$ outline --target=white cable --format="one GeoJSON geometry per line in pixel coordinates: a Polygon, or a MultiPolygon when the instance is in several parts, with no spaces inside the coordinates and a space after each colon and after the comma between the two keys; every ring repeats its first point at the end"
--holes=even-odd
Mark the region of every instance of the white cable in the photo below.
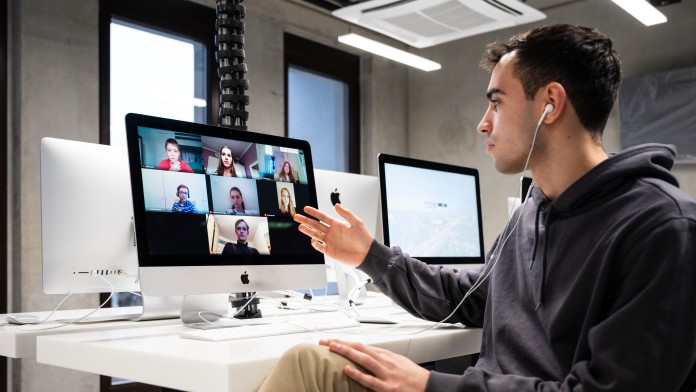
{"type": "Polygon", "coordinates": [[[363,281],[356,279],[356,284],[352,287],[347,296],[349,303],[350,304],[354,303],[357,299],[357,298],[360,294],[360,290],[368,284],[372,282],[373,281],[369,278],[363,281]]]}
{"type": "Polygon", "coordinates": [[[216,316],[220,318],[232,319],[244,309],[256,298],[258,292],[254,292],[254,293],[250,299],[233,314],[231,316],[219,314],[211,311],[199,311],[197,314],[200,319],[209,324],[215,324],[215,321],[210,321],[203,317],[203,314],[208,314],[216,316]]]}
{"type": "MultiPolygon", "coordinates": [[[[107,279],[100,275],[92,275],[102,279],[107,283],[111,290],[110,294],[105,301],[104,301],[97,307],[85,315],[77,319],[67,322],[63,322],[59,325],[51,326],[43,328],[21,328],[27,330],[47,330],[59,328],[63,327],[68,325],[77,323],[87,318],[103,307],[109,302],[113,295],[115,290],[114,286],[107,279]]],[[[72,288],[69,292],[49,314],[42,320],[37,323],[31,324],[26,324],[32,326],[44,324],[59,308],[72,294],[72,288]]],[[[102,286],[85,286],[88,287],[104,287],[102,286]]]]}
{"type": "MultiPolygon", "coordinates": [[[[491,254],[491,259],[495,258],[495,260],[486,264],[481,274],[469,290],[465,294],[461,300],[448,316],[432,325],[422,330],[414,333],[419,333],[424,332],[443,323],[452,317],[463,304],[466,299],[487,280],[500,259],[500,255],[504,247],[511,235],[515,232],[526,207],[527,201],[531,193],[531,186],[521,206],[522,209],[518,215],[514,225],[502,241],[498,243],[491,254]],[[492,267],[488,268],[489,264],[492,267]]],[[[526,172],[532,154],[539,129],[548,111],[545,109],[536,126],[529,152],[522,173],[526,172]]],[[[521,195],[522,182],[520,181],[516,195],[521,195]]],[[[509,224],[509,220],[505,227],[507,228],[509,224]]],[[[420,312],[416,311],[421,316],[420,312]]]]}

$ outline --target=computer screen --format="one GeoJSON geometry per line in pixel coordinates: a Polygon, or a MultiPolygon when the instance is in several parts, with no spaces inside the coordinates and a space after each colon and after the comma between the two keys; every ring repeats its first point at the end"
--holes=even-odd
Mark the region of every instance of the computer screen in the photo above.
{"type": "Polygon", "coordinates": [[[307,205],[317,206],[310,146],[304,141],[226,128],[128,113],[126,120],[128,150],[142,292],[151,295],[186,295],[264,291],[286,289],[322,288],[326,286],[324,256],[312,247],[309,238],[299,232],[293,216],[307,205]]]}
{"type": "Polygon", "coordinates": [[[430,264],[477,264],[484,263],[485,255],[483,244],[480,191],[478,171],[474,169],[384,154],[378,156],[379,163],[380,183],[382,203],[382,218],[384,242],[387,246],[395,245],[401,247],[404,252],[430,264]]]}

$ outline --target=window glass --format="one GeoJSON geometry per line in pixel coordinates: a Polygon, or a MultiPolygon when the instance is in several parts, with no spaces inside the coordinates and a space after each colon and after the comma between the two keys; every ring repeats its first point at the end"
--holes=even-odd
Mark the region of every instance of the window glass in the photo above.
{"type": "Polygon", "coordinates": [[[309,141],[312,147],[312,152],[314,167],[322,169],[349,172],[348,151],[348,85],[344,82],[290,65],[288,69],[288,136],[309,141]]]}
{"type": "Polygon", "coordinates": [[[205,46],[195,41],[116,19],[111,19],[110,32],[110,145],[125,147],[125,115],[130,112],[145,114],[193,122],[206,122],[205,46]]]}

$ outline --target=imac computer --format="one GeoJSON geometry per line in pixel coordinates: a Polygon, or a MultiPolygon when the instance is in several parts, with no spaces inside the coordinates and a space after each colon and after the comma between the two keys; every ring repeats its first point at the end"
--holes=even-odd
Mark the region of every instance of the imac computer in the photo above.
{"type": "Polygon", "coordinates": [[[456,268],[470,268],[481,267],[485,260],[483,237],[480,190],[478,171],[474,169],[384,154],[378,156],[382,205],[382,218],[384,242],[387,246],[395,245],[401,247],[404,252],[429,264],[448,264],[456,268]]]}
{"type": "MultiPolygon", "coordinates": [[[[314,169],[319,209],[337,219],[343,220],[335,210],[334,204],[340,203],[363,220],[369,232],[376,238],[378,230],[379,200],[379,178],[372,176],[317,169],[314,169]]],[[[355,287],[359,286],[365,278],[364,274],[354,268],[345,265],[326,256],[327,267],[332,269],[335,273],[339,300],[347,300],[348,293],[355,287]]],[[[353,299],[358,304],[366,297],[366,289],[363,284],[353,299]]]]}
{"type": "MultiPolygon", "coordinates": [[[[42,139],[40,151],[41,213],[43,289],[46,294],[133,292],[140,290],[128,161],[125,149],[102,145],[46,137],[42,139]]],[[[142,305],[124,307],[123,312],[114,313],[114,319],[145,319],[178,317],[181,298],[146,298],[142,298],[142,305]]],[[[112,318],[96,314],[85,321],[98,321],[112,318]]]]}
{"type": "Polygon", "coordinates": [[[310,146],[304,141],[226,128],[129,113],[126,117],[126,131],[137,242],[141,291],[149,296],[186,295],[181,320],[188,326],[207,328],[210,320],[224,322],[216,316],[226,315],[229,293],[247,293],[263,291],[324,288],[326,284],[324,256],[313,248],[309,238],[300,232],[293,216],[307,205],[317,207],[317,202],[310,146]]]}

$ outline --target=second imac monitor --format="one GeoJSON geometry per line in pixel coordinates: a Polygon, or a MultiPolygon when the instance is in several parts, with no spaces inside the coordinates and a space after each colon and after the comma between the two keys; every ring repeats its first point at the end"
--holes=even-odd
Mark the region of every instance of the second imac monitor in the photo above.
{"type": "Polygon", "coordinates": [[[474,169],[384,154],[379,154],[380,185],[381,189],[383,234],[385,244],[389,246],[395,245],[401,247],[404,252],[430,264],[479,265],[484,263],[485,255],[483,244],[480,191],[478,171],[474,169]]]}
{"type": "MultiPolygon", "coordinates": [[[[379,180],[373,176],[314,169],[319,209],[336,219],[344,220],[336,211],[334,205],[339,203],[363,220],[367,229],[374,238],[378,236],[379,180]]],[[[335,273],[338,292],[340,299],[347,299],[347,295],[354,287],[358,287],[364,279],[360,272],[325,255],[327,266],[332,267],[335,273]]],[[[362,289],[356,293],[358,298],[350,298],[356,301],[365,296],[366,290],[362,289]]]]}
{"type": "Polygon", "coordinates": [[[140,291],[137,278],[138,266],[132,208],[130,183],[126,150],[108,146],[53,138],[43,138],[40,146],[41,170],[41,196],[43,289],[46,294],[93,293],[116,291],[140,291]]]}

